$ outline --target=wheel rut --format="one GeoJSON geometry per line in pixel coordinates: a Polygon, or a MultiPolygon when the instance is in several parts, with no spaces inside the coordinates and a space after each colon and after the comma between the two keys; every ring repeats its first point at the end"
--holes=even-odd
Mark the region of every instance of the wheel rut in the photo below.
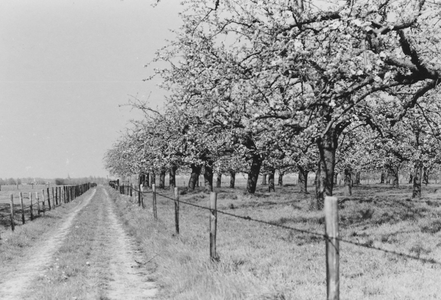
{"type": "Polygon", "coordinates": [[[148,272],[143,263],[143,255],[138,251],[135,243],[125,231],[115,212],[116,206],[110,198],[104,187],[99,187],[72,211],[60,227],[48,238],[31,251],[33,258],[22,260],[27,262],[17,266],[15,271],[5,279],[0,278],[0,299],[60,299],[56,294],[68,299],[153,299],[157,292],[155,284],[149,281],[148,272]],[[58,264],[62,265],[63,257],[66,259],[65,248],[71,249],[78,256],[77,263],[83,267],[82,273],[74,275],[77,281],[80,275],[84,285],[78,294],[74,294],[78,289],[69,289],[70,277],[63,282],[52,285],[52,296],[50,287],[45,286],[49,293],[41,292],[41,278],[57,278],[61,275],[61,271],[52,267],[58,264]],[[87,227],[87,233],[82,235],[81,231],[87,227]],[[56,277],[53,272],[60,272],[56,277]]]}
{"type": "Polygon", "coordinates": [[[27,290],[32,281],[36,279],[39,275],[50,263],[54,254],[61,246],[64,240],[67,236],[77,214],[88,205],[95,194],[95,190],[93,190],[91,194],[74,209],[62,224],[48,239],[41,243],[29,252],[29,257],[23,258],[22,263],[16,266],[15,270],[8,273],[6,278],[2,276],[0,280],[0,299],[24,299],[22,293],[27,290]]]}

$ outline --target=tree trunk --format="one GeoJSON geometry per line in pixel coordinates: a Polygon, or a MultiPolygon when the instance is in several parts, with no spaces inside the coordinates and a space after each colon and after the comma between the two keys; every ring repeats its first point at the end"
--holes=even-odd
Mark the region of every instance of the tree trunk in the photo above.
{"type": "Polygon", "coordinates": [[[353,184],[358,185],[362,184],[361,183],[361,173],[362,172],[358,171],[355,174],[355,182],[354,180],[353,184]]]}
{"type": "Polygon", "coordinates": [[[409,184],[413,183],[413,175],[411,172],[409,175],[409,183],[408,181],[409,184]]]}
{"type": "Polygon", "coordinates": [[[300,190],[300,192],[306,194],[308,193],[307,189],[308,183],[308,175],[309,171],[308,171],[302,167],[303,166],[298,165],[298,171],[299,169],[298,176],[298,183],[300,190]]]}
{"type": "Polygon", "coordinates": [[[191,164],[191,174],[188,186],[191,190],[194,190],[196,186],[196,182],[198,181],[200,172],[201,172],[201,166],[199,165],[191,164]]]}
{"type": "Polygon", "coordinates": [[[392,186],[395,187],[399,187],[399,167],[393,167],[389,170],[391,171],[390,174],[392,182],[392,186]]]}
{"type": "Polygon", "coordinates": [[[424,185],[426,185],[427,186],[429,182],[429,172],[430,174],[428,167],[423,167],[423,181],[424,185]]]}
{"type": "Polygon", "coordinates": [[[263,174],[262,177],[261,185],[267,185],[267,174],[263,174]]]}
{"type": "Polygon", "coordinates": [[[235,188],[235,177],[236,173],[233,171],[228,172],[230,173],[230,188],[235,188]]]}
{"type": "Polygon", "coordinates": [[[213,171],[212,164],[213,166],[213,161],[208,161],[205,166],[204,179],[204,181],[205,189],[209,191],[209,192],[213,192],[213,171]]]}
{"type": "Polygon", "coordinates": [[[350,170],[349,169],[345,169],[344,172],[344,186],[345,184],[344,191],[344,195],[347,196],[351,196],[352,194],[352,175],[350,170]]]}
{"type": "Polygon", "coordinates": [[[156,176],[155,172],[152,172],[150,177],[150,181],[149,186],[151,189],[153,183],[154,184],[156,185],[156,176]]]}
{"type": "Polygon", "coordinates": [[[422,175],[423,165],[421,161],[419,160],[417,161],[416,161],[414,166],[413,183],[413,187],[412,198],[421,198],[421,193],[422,175]]]}
{"type": "Polygon", "coordinates": [[[140,176],[140,185],[141,183],[144,187],[148,187],[149,185],[149,173],[142,173],[140,176]]]}
{"type": "Polygon", "coordinates": [[[382,171],[380,177],[380,184],[384,184],[385,182],[385,173],[386,172],[382,171]]]}
{"type": "Polygon", "coordinates": [[[316,181],[316,203],[314,208],[318,210],[322,210],[324,206],[324,200],[325,196],[333,196],[333,185],[335,162],[335,156],[337,145],[338,137],[337,133],[335,129],[330,128],[323,137],[318,138],[317,142],[320,156],[317,172],[316,181]]]}
{"type": "Polygon", "coordinates": [[[247,192],[251,194],[254,194],[256,190],[258,178],[260,171],[262,160],[260,156],[256,154],[255,153],[252,157],[252,162],[251,167],[248,173],[247,184],[247,192]]]}
{"type": "Polygon", "coordinates": [[[275,192],[275,182],[274,177],[275,179],[275,169],[271,169],[269,173],[268,174],[268,182],[269,184],[268,191],[271,192],[271,190],[275,192]]]}
{"type": "Polygon", "coordinates": [[[178,169],[176,165],[172,164],[172,165],[169,170],[169,182],[170,190],[173,190],[176,185],[176,173],[177,169],[178,169]]]}
{"type": "Polygon", "coordinates": [[[283,180],[284,172],[283,172],[279,170],[278,184],[279,186],[283,186],[283,180]]]}
{"type": "Polygon", "coordinates": [[[159,182],[160,180],[159,184],[159,188],[164,189],[165,187],[165,180],[166,172],[165,170],[161,170],[160,173],[160,177],[159,182]]]}
{"type": "Polygon", "coordinates": [[[220,173],[217,173],[216,186],[218,188],[220,188],[222,184],[222,173],[218,172],[220,173]]]}

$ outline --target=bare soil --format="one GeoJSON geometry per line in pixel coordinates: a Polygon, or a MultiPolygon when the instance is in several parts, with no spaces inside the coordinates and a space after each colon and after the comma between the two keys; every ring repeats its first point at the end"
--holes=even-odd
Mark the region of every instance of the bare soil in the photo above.
{"type": "Polygon", "coordinates": [[[151,299],[156,295],[156,289],[154,283],[148,281],[148,271],[143,266],[142,255],[136,250],[136,246],[131,238],[124,230],[115,212],[115,206],[104,188],[100,186],[80,199],[78,204],[60,224],[56,224],[48,235],[44,235],[40,241],[27,250],[24,256],[0,268],[0,299],[62,299],[111,299],[151,299]],[[68,288],[70,280],[78,284],[78,275],[69,278],[63,270],[59,269],[63,274],[63,283],[52,286],[56,293],[52,293],[49,282],[45,285],[45,289],[40,288],[45,278],[54,278],[54,265],[62,265],[63,254],[66,248],[75,251],[85,246],[91,251],[86,252],[76,251],[80,254],[77,263],[86,265],[81,281],[85,283],[82,291],[75,295],[70,295],[72,289],[68,288]],[[82,230],[84,236],[78,235],[82,230]],[[79,236],[73,240],[72,236],[79,236]],[[86,224],[88,230],[84,230],[86,224]],[[45,290],[44,295],[41,290],[45,290]],[[75,245],[77,239],[78,245],[75,245]]]}

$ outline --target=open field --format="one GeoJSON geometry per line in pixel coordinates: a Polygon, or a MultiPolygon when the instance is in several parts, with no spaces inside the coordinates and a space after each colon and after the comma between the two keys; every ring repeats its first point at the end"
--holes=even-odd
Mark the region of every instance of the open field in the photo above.
{"type": "MultiPolygon", "coordinates": [[[[220,263],[209,262],[208,211],[181,204],[180,209],[180,236],[174,233],[174,203],[158,195],[158,222],[154,221],[151,214],[151,194],[146,194],[146,210],[141,210],[136,203],[129,204],[127,196],[113,196],[127,201],[116,200],[119,212],[129,232],[136,237],[146,252],[152,253],[152,262],[156,267],[155,278],[160,288],[159,299],[326,299],[325,245],[321,236],[324,231],[324,216],[322,212],[313,212],[308,210],[310,195],[299,194],[294,186],[276,188],[277,193],[266,193],[266,187],[260,186],[257,194],[251,196],[240,189],[218,188],[218,210],[238,215],[271,222],[272,226],[218,214],[218,229],[217,246],[220,263]],[[277,224],[319,234],[308,234],[281,228],[277,224]]],[[[430,185],[424,188],[422,201],[410,201],[411,189],[409,185],[394,189],[386,185],[366,185],[353,188],[353,197],[342,197],[342,190],[337,189],[336,194],[339,198],[340,238],[356,244],[340,242],[340,271],[341,299],[439,299],[441,288],[437,280],[441,273],[441,186],[430,185]]],[[[200,190],[183,194],[179,200],[202,206],[208,206],[208,194],[200,190]]],[[[157,191],[171,197],[170,191],[157,191]]]]}

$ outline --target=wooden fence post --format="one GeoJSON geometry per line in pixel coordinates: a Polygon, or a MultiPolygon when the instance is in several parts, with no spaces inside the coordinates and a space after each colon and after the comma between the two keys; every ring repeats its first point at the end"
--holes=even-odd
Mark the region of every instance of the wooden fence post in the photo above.
{"type": "Polygon", "coordinates": [[[50,210],[52,209],[50,199],[50,189],[48,186],[47,191],[47,195],[48,205],[48,209],[50,210]]]}
{"type": "Polygon", "coordinates": [[[141,197],[141,206],[144,210],[145,207],[144,198],[144,192],[143,194],[144,190],[144,187],[141,183],[140,187],[141,197]]]}
{"type": "Polygon", "coordinates": [[[42,204],[43,209],[42,210],[44,215],[45,213],[45,209],[46,211],[45,204],[45,192],[43,188],[42,193],[42,201],[43,199],[42,204]]]}
{"type": "Polygon", "coordinates": [[[54,200],[53,203],[54,201],[54,207],[58,205],[58,192],[57,187],[53,187],[52,190],[52,192],[54,200]]]}
{"type": "Polygon", "coordinates": [[[336,197],[325,197],[324,209],[325,211],[325,225],[326,247],[326,260],[327,282],[327,300],[339,300],[339,242],[338,237],[339,233],[338,222],[338,201],[336,197]]]}
{"type": "Polygon", "coordinates": [[[62,191],[61,187],[57,187],[58,191],[59,203],[59,205],[62,205],[63,201],[62,200],[62,191]]]}
{"type": "Polygon", "coordinates": [[[157,209],[156,192],[156,185],[154,184],[152,184],[152,197],[153,211],[153,215],[155,220],[157,220],[157,209]]]}
{"type": "Polygon", "coordinates": [[[141,203],[142,199],[141,201],[142,193],[141,195],[142,184],[139,184],[138,187],[138,205],[141,206],[141,203]]]}
{"type": "Polygon", "coordinates": [[[177,187],[176,186],[174,190],[175,202],[175,226],[176,234],[179,234],[179,192],[177,187]]]}
{"type": "Polygon", "coordinates": [[[216,251],[216,246],[217,224],[217,193],[215,192],[211,192],[210,195],[209,203],[210,211],[210,243],[210,257],[211,261],[219,261],[219,258],[216,251]]]}
{"type": "Polygon", "coordinates": [[[11,194],[10,199],[10,210],[11,226],[11,230],[13,231],[15,230],[14,213],[14,202],[13,198],[14,198],[13,194],[11,194]]]}
{"type": "Polygon", "coordinates": [[[36,199],[37,209],[37,215],[40,216],[40,209],[39,196],[38,192],[35,192],[36,199]]]}
{"type": "Polygon", "coordinates": [[[32,192],[29,192],[30,204],[30,220],[32,221],[34,219],[33,212],[33,203],[32,192]]]}
{"type": "Polygon", "coordinates": [[[23,197],[22,192],[19,192],[20,201],[21,209],[22,220],[22,224],[25,224],[25,219],[24,208],[23,197]]]}

